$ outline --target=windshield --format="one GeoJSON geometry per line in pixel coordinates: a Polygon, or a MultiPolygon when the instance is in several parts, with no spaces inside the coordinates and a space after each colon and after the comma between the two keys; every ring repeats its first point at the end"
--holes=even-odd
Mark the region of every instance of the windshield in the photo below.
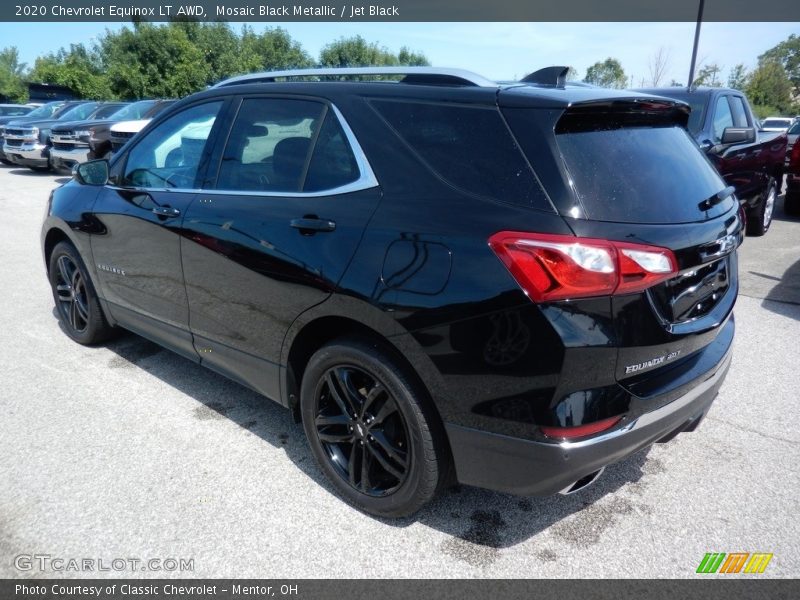
{"type": "Polygon", "coordinates": [[[92,118],[97,119],[108,119],[117,112],[118,112],[122,105],[118,104],[112,104],[105,106],[101,106],[92,116],[92,118]]]}
{"type": "Polygon", "coordinates": [[[26,115],[26,117],[39,118],[47,118],[52,116],[63,104],[62,102],[52,102],[44,105],[35,109],[26,115]]]}
{"type": "Polygon", "coordinates": [[[19,106],[0,106],[0,116],[21,116],[26,115],[32,110],[31,107],[19,106]]]}
{"type": "Polygon", "coordinates": [[[800,121],[797,121],[788,131],[789,134],[800,134],[800,121]]]}
{"type": "Polygon", "coordinates": [[[144,100],[130,104],[122,108],[113,114],[111,118],[115,120],[139,120],[155,104],[156,100],[144,100]]]}
{"type": "Polygon", "coordinates": [[[73,120],[77,121],[86,119],[98,108],[98,103],[85,103],[68,110],[58,117],[59,120],[66,120],[64,121],[73,120]]]}
{"type": "Polygon", "coordinates": [[[647,223],[682,223],[700,221],[715,217],[730,209],[733,201],[731,197],[707,211],[700,210],[699,204],[724,189],[726,185],[684,129],[677,126],[667,127],[630,127],[617,129],[557,134],[556,139],[576,191],[589,219],[605,221],[647,223]]]}
{"type": "Polygon", "coordinates": [[[781,119],[767,118],[762,123],[762,128],[788,128],[792,121],[788,119],[781,119]]]}

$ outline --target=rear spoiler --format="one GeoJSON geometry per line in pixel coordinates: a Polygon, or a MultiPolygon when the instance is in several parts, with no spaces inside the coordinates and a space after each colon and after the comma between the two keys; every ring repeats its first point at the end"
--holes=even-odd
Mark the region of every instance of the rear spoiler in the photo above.
{"type": "Polygon", "coordinates": [[[566,109],[556,124],[555,134],[623,128],[625,127],[666,126],[679,126],[686,127],[691,109],[688,104],[678,100],[652,97],[652,98],[609,99],[572,104],[566,109]]]}

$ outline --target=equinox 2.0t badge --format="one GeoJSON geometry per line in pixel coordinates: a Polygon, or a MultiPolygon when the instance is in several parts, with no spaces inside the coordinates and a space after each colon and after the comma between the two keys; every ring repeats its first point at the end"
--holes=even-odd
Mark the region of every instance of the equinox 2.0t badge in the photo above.
{"type": "Polygon", "coordinates": [[[103,264],[98,263],[97,266],[98,270],[99,270],[119,275],[125,276],[125,271],[119,268],[103,264]]]}
{"type": "Polygon", "coordinates": [[[680,355],[682,351],[678,350],[665,355],[660,356],[641,363],[625,366],[625,373],[627,374],[634,373],[642,370],[651,368],[666,362],[672,360],[680,355]]]}

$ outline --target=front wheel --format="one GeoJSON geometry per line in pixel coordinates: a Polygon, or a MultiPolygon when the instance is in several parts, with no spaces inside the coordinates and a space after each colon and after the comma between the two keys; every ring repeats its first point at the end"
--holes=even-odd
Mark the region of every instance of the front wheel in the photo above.
{"type": "Polygon", "coordinates": [[[777,185],[774,179],[770,179],[765,195],[757,206],[753,210],[747,221],[747,234],[755,236],[762,236],[767,232],[771,224],[776,200],[778,194],[777,185]]]}
{"type": "Polygon", "coordinates": [[[54,248],[49,260],[49,278],[59,320],[66,334],[76,342],[86,345],[100,343],[112,337],[115,331],[108,323],[101,309],[97,295],[83,262],[74,246],[67,242],[60,242],[54,248]]]}
{"type": "Polygon", "coordinates": [[[411,515],[434,497],[445,476],[448,458],[440,425],[424,393],[394,357],[378,344],[354,339],[342,339],[324,346],[313,355],[305,371],[301,386],[301,409],[305,431],[318,464],[342,497],[361,510],[381,517],[401,517],[411,515]]]}

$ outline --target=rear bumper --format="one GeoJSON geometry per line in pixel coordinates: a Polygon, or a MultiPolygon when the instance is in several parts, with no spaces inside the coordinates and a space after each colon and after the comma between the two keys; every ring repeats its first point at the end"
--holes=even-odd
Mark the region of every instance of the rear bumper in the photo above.
{"type": "Polygon", "coordinates": [[[8,160],[18,165],[32,167],[45,167],[49,166],[49,150],[47,145],[37,142],[26,142],[19,146],[10,146],[4,143],[3,152],[8,160]]]}
{"type": "Polygon", "coordinates": [[[63,150],[55,148],[51,148],[50,155],[51,163],[53,168],[58,170],[69,171],[76,165],[85,162],[89,160],[90,150],[88,146],[75,148],[71,150],[63,150]]]}
{"type": "Polygon", "coordinates": [[[659,408],[644,414],[614,430],[588,439],[574,442],[543,442],[521,439],[450,424],[446,424],[458,481],[465,484],[518,495],[539,496],[554,494],[566,488],[576,481],[626,457],[656,442],[668,439],[681,431],[694,429],[707,412],[717,394],[730,366],[732,353],[729,348],[727,353],[694,387],[678,398],[659,408]]]}

